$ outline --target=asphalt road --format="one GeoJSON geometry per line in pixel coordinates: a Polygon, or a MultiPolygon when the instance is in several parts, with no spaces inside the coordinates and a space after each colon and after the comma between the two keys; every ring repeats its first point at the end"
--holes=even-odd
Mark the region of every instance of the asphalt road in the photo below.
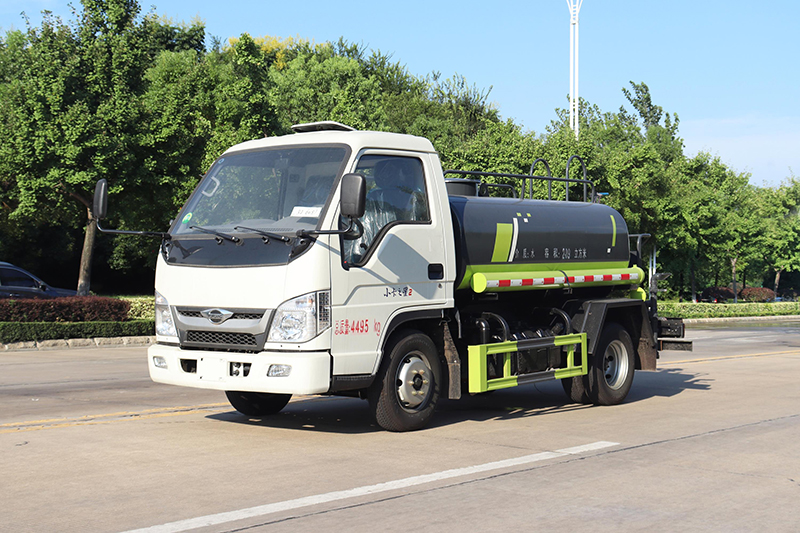
{"type": "Polygon", "coordinates": [[[658,372],[638,372],[626,404],[611,408],[569,404],[557,383],[524,387],[443,403],[429,429],[405,434],[386,433],[370,423],[366,403],[356,399],[313,397],[297,398],[277,417],[251,420],[231,410],[221,393],[160,385],[149,382],[142,348],[120,347],[0,353],[0,531],[125,531],[148,527],[150,531],[514,531],[518,530],[623,531],[797,531],[800,520],[800,323],[689,329],[695,352],[663,352],[658,372]]]}

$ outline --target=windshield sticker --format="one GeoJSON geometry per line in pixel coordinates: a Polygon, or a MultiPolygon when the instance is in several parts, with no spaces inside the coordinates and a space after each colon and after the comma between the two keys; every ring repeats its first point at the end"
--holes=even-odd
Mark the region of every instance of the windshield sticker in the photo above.
{"type": "Polygon", "coordinates": [[[190,211],[182,220],[182,224],[188,224],[192,217],[192,213],[190,211]]]}
{"type": "Polygon", "coordinates": [[[290,216],[293,217],[319,217],[319,216],[323,207],[295,206],[292,211],[290,216]]]}
{"type": "Polygon", "coordinates": [[[210,179],[214,184],[213,190],[209,191],[208,190],[209,186],[206,186],[206,190],[201,191],[202,194],[207,197],[212,197],[216,192],[220,185],[220,181],[215,177],[211,176],[210,179]]]}

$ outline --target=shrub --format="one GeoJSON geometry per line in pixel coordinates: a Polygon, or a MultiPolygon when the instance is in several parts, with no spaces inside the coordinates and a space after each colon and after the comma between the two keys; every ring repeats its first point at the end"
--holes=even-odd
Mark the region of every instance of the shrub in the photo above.
{"type": "Polygon", "coordinates": [[[739,292],[739,297],[748,302],[768,302],[774,300],[775,296],[774,291],[768,288],[760,287],[748,287],[739,292]]]}
{"type": "Polygon", "coordinates": [[[730,299],[734,299],[735,295],[732,289],[722,286],[724,287],[709,287],[702,292],[701,299],[708,302],[721,302],[723,303],[730,299]]]}
{"type": "Polygon", "coordinates": [[[74,322],[97,321],[123,321],[127,319],[130,303],[126,301],[112,298],[93,296],[79,297],[71,297],[48,299],[0,299],[0,322],[74,322]]]}
{"type": "Polygon", "coordinates": [[[132,320],[137,319],[142,319],[153,320],[155,315],[154,303],[155,301],[153,295],[149,296],[144,296],[124,297],[122,298],[130,303],[130,308],[128,314],[128,319],[132,320]]]}

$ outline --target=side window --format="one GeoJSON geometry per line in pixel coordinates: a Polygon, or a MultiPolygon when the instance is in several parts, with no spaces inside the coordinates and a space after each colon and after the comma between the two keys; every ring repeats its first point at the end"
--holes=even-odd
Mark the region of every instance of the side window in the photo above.
{"type": "Polygon", "coordinates": [[[26,287],[36,287],[37,285],[35,280],[29,276],[13,269],[0,269],[0,283],[5,286],[26,287]]]}
{"type": "Polygon", "coordinates": [[[363,261],[372,247],[376,245],[378,236],[383,229],[390,225],[400,223],[429,222],[430,216],[422,163],[419,159],[412,157],[366,155],[360,159],[355,172],[366,176],[368,185],[365,214],[360,220],[363,230],[357,239],[343,239],[343,257],[345,264],[356,265],[363,261]]]}

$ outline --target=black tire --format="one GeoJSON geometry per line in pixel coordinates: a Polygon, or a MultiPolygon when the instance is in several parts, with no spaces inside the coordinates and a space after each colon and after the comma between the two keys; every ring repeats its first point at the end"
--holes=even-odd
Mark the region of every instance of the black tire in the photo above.
{"type": "MultiPolygon", "coordinates": [[[[571,378],[565,378],[560,380],[564,391],[571,401],[580,404],[591,404],[591,401],[586,390],[586,376],[579,376],[571,378]]],[[[577,363],[579,357],[583,357],[579,344],[576,348],[575,358],[577,363]]]]}
{"type": "Polygon", "coordinates": [[[226,391],[225,393],[231,405],[239,412],[245,415],[258,417],[277,414],[287,405],[291,397],[291,394],[281,394],[250,392],[231,391],[226,391]]]}
{"type": "Polygon", "coordinates": [[[385,349],[380,369],[368,394],[370,408],[375,421],[384,429],[397,432],[417,430],[426,426],[432,418],[439,397],[441,376],[441,364],[435,345],[427,335],[414,330],[407,330],[398,333],[385,349]]]}
{"type": "Polygon", "coordinates": [[[625,398],[630,390],[633,380],[635,368],[635,361],[633,344],[629,334],[621,325],[614,323],[608,323],[604,328],[596,349],[589,361],[589,371],[586,382],[586,387],[589,398],[595,405],[615,405],[621,403],[625,398]]]}
{"type": "Polygon", "coordinates": [[[561,380],[562,387],[569,398],[573,402],[581,404],[590,404],[592,403],[586,390],[585,383],[585,376],[579,376],[571,378],[565,378],[561,380]]]}

